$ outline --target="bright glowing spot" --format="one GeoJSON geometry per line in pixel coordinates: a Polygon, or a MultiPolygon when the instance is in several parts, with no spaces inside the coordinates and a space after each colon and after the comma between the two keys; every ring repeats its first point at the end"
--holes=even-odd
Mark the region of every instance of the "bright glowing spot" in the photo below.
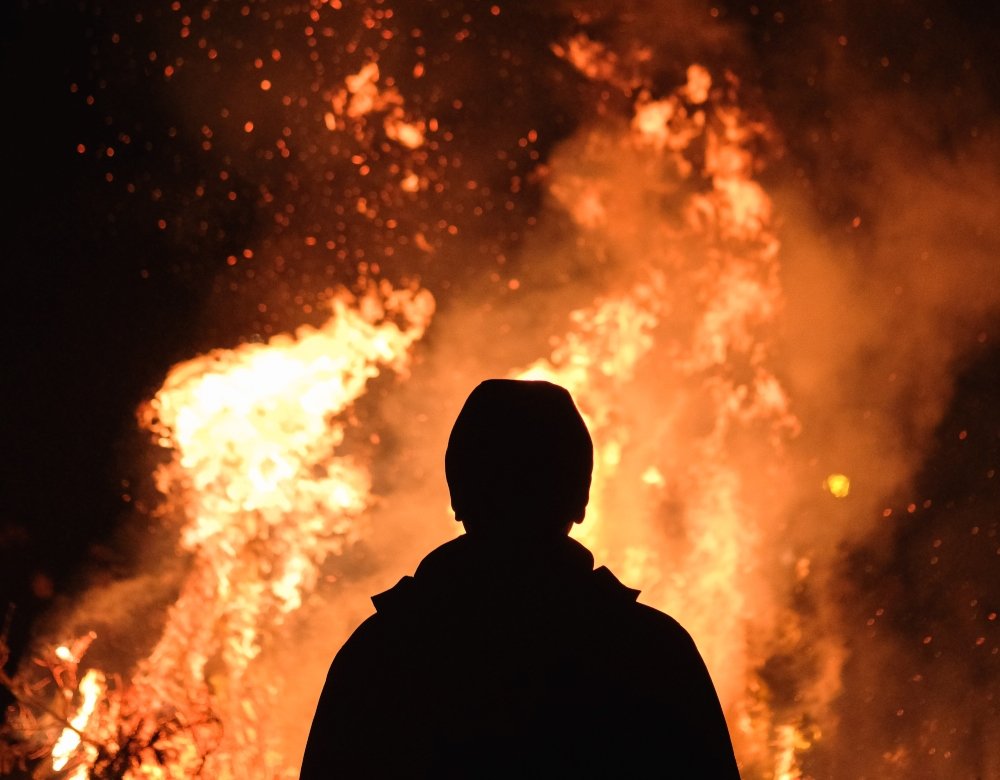
{"type": "Polygon", "coordinates": [[[661,472],[654,466],[649,466],[642,475],[641,478],[644,483],[656,487],[661,487],[665,484],[665,480],[661,472]]]}
{"type": "Polygon", "coordinates": [[[849,495],[850,489],[850,479],[845,474],[835,473],[828,476],[824,482],[824,488],[828,490],[835,498],[843,498],[849,495]]]}
{"type": "Polygon", "coordinates": [[[707,101],[712,83],[711,75],[707,69],[702,66],[695,64],[691,64],[687,70],[687,77],[686,94],[693,104],[700,104],[707,101]]]}
{"type": "Polygon", "coordinates": [[[64,729],[52,750],[53,766],[54,771],[60,771],[65,768],[69,760],[78,748],[81,742],[81,732],[86,726],[96,706],[97,701],[104,689],[104,677],[97,669],[90,669],[81,681],[79,687],[83,700],[77,714],[69,721],[70,725],[64,729]]]}
{"type": "Polygon", "coordinates": [[[642,104],[637,107],[633,125],[640,134],[649,138],[658,139],[661,135],[665,140],[667,133],[666,128],[676,109],[675,103],[669,99],[642,104]]]}
{"type": "Polygon", "coordinates": [[[408,123],[391,117],[387,117],[384,123],[384,128],[388,137],[411,149],[416,149],[424,143],[424,135],[422,123],[408,123]]]}
{"type": "Polygon", "coordinates": [[[404,191],[414,193],[420,190],[420,179],[416,174],[411,172],[401,181],[400,186],[404,191]]]}

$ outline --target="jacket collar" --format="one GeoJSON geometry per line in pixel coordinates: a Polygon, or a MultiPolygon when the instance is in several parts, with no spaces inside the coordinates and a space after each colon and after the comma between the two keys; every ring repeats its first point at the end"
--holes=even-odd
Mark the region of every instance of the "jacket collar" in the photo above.
{"type": "Polygon", "coordinates": [[[392,611],[394,604],[409,603],[412,599],[429,600],[442,605],[473,601],[521,601],[562,593],[597,592],[615,600],[635,601],[640,591],[627,588],[604,566],[594,571],[594,557],[588,549],[574,539],[564,536],[549,539],[518,543],[481,538],[465,534],[436,548],[423,559],[413,577],[405,577],[390,590],[372,598],[378,612],[392,611]]]}

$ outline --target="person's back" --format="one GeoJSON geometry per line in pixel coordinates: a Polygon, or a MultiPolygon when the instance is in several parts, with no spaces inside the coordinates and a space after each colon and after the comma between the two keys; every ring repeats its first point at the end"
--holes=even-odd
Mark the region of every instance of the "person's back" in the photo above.
{"type": "Polygon", "coordinates": [[[622,585],[605,567],[594,570],[593,555],[567,535],[571,523],[584,517],[592,460],[590,439],[567,392],[550,384],[492,381],[473,392],[453,431],[446,464],[453,505],[468,533],[428,554],[415,574],[374,599],[377,612],[358,628],[335,658],[315,716],[302,768],[302,779],[341,776],[630,776],[638,773],[681,778],[737,778],[738,773],[728,732],[711,680],[689,635],[669,616],[636,602],[637,592],[622,585]]]}

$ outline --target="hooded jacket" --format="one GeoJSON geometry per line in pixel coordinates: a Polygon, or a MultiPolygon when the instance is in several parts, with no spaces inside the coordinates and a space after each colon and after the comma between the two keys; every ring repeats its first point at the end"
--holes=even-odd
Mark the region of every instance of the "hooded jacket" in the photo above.
{"type": "Polygon", "coordinates": [[[377,610],[350,637],[333,661],[310,731],[301,773],[302,780],[341,777],[585,777],[739,778],[731,741],[712,681],[690,636],[672,617],[637,602],[638,591],[623,586],[605,566],[595,570],[592,554],[568,536],[522,547],[464,535],[429,553],[412,576],[372,599],[377,610]]]}

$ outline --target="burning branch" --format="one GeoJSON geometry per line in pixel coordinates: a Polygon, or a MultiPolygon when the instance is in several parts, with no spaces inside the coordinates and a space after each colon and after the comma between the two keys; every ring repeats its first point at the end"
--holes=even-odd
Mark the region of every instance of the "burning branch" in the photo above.
{"type": "Polygon", "coordinates": [[[186,722],[180,712],[157,712],[149,708],[138,687],[127,685],[116,675],[109,678],[93,667],[80,676],[81,657],[97,635],[89,633],[70,645],[61,645],[36,655],[25,669],[12,675],[3,670],[10,656],[6,629],[0,637],[0,683],[16,700],[8,709],[6,720],[0,731],[0,775],[30,771],[33,777],[81,780],[88,777],[115,780],[139,776],[170,777],[167,767],[178,758],[178,746],[197,743],[196,760],[188,762],[186,776],[200,776],[206,761],[221,739],[222,723],[213,713],[204,713],[200,720],[186,722]],[[206,742],[203,735],[214,731],[216,739],[206,742]]]}

